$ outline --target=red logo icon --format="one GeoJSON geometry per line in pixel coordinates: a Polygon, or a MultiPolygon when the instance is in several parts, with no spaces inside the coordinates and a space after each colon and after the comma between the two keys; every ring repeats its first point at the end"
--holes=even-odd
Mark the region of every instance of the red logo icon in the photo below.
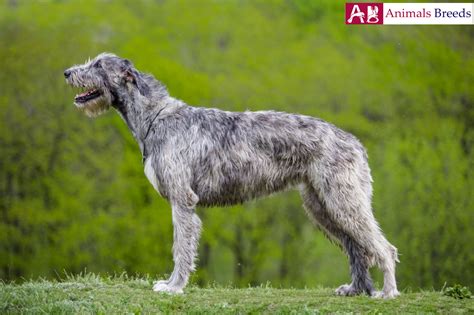
{"type": "Polygon", "coordinates": [[[383,24],[383,3],[346,3],[345,8],[345,24],[383,24]]]}

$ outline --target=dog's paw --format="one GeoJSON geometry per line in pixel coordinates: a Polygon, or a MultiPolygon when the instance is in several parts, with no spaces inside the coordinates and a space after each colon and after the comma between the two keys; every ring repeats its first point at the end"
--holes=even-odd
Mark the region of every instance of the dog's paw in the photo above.
{"type": "Polygon", "coordinates": [[[372,294],[372,297],[375,298],[391,299],[396,297],[400,295],[399,291],[395,289],[391,290],[387,291],[389,292],[381,291],[377,291],[372,294]]]}
{"type": "Polygon", "coordinates": [[[174,286],[169,283],[170,282],[166,280],[162,280],[157,282],[156,282],[153,287],[153,291],[158,292],[162,292],[172,294],[181,294],[183,293],[183,289],[179,287],[174,286]]]}
{"type": "Polygon", "coordinates": [[[358,292],[349,284],[343,284],[335,290],[336,295],[343,296],[352,296],[360,294],[360,292],[358,292]]]}

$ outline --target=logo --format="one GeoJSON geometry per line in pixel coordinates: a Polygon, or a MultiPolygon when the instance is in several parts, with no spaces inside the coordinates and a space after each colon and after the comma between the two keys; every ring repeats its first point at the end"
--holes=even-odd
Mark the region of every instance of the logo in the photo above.
{"type": "Polygon", "coordinates": [[[356,24],[368,25],[375,24],[400,25],[474,25],[474,3],[412,3],[401,2],[397,3],[365,2],[363,3],[345,3],[345,24],[349,25],[356,24]]]}
{"type": "Polygon", "coordinates": [[[346,3],[345,8],[345,14],[346,24],[383,24],[383,3],[346,3]]]}

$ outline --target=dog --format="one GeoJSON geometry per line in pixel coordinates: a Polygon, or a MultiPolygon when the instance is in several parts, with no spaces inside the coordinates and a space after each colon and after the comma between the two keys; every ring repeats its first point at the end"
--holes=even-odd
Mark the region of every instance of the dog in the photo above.
{"type": "Polygon", "coordinates": [[[397,260],[397,249],[387,241],[373,215],[371,207],[372,181],[366,151],[356,137],[323,120],[307,116],[273,111],[233,112],[190,106],[170,96],[163,84],[150,75],[138,71],[130,61],[109,53],[102,53],[92,60],[65,70],[64,75],[68,84],[86,90],[74,98],[74,104],[88,116],[95,117],[113,107],[127,124],[142,152],[145,174],[155,190],[171,203],[174,232],[173,257],[174,269],[169,279],[156,282],[153,287],[154,292],[182,293],[194,268],[201,228],[201,222],[195,211],[196,206],[234,205],[295,186],[300,190],[307,215],[327,236],[341,246],[350,259],[352,283],[339,286],[335,294],[348,296],[366,293],[374,297],[392,298],[399,295],[395,277],[395,267],[397,260]],[[381,293],[374,290],[369,270],[374,265],[384,272],[384,284],[381,293]]]}

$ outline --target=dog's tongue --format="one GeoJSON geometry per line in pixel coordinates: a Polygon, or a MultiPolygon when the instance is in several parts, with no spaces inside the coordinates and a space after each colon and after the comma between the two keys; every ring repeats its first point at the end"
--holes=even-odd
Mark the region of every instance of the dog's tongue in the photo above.
{"type": "Polygon", "coordinates": [[[82,97],[87,96],[97,91],[94,89],[92,90],[90,90],[85,92],[78,95],[78,97],[82,97]]]}

